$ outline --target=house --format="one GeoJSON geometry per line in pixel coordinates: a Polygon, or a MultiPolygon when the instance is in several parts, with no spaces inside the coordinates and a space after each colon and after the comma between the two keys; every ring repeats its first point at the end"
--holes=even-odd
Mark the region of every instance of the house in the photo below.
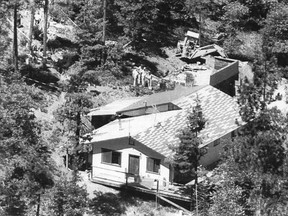
{"type": "Polygon", "coordinates": [[[168,162],[173,153],[169,147],[171,145],[178,145],[180,141],[178,137],[180,130],[187,126],[187,116],[190,109],[196,104],[195,100],[199,98],[203,113],[207,121],[205,128],[201,131],[200,135],[203,140],[201,147],[207,147],[208,150],[205,156],[199,161],[205,166],[210,165],[219,160],[219,156],[226,138],[230,138],[239,127],[238,122],[242,122],[238,112],[238,105],[232,97],[209,85],[196,87],[188,90],[183,90],[182,96],[177,96],[171,92],[164,94],[158,94],[158,102],[156,99],[157,94],[149,96],[146,99],[148,103],[141,105],[140,101],[136,102],[136,105],[131,105],[129,109],[121,110],[122,113],[136,114],[131,117],[122,119],[120,118],[105,125],[93,131],[92,139],[89,143],[93,147],[92,166],[92,173],[91,177],[93,181],[115,186],[127,185],[139,185],[150,188],[153,187],[155,180],[159,181],[159,187],[163,190],[168,190],[169,183],[173,182],[174,176],[174,168],[168,162]],[[155,112],[142,113],[152,107],[155,112]],[[164,109],[166,103],[175,108],[170,110],[169,105],[164,109]],[[163,109],[159,111],[158,107],[163,109]]]}

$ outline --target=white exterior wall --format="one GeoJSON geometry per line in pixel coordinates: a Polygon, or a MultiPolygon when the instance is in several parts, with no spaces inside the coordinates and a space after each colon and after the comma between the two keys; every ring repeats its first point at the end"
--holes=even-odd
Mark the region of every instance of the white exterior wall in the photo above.
{"type": "MultiPolygon", "coordinates": [[[[154,182],[155,179],[159,180],[160,184],[160,187],[163,186],[163,180],[169,181],[169,165],[164,162],[164,157],[157,153],[150,150],[142,144],[135,142],[134,141],[135,145],[129,145],[129,139],[127,138],[105,141],[92,144],[93,145],[92,168],[92,177],[96,178],[98,177],[125,183],[126,181],[126,173],[128,173],[129,159],[129,155],[139,156],[139,175],[142,182],[148,181],[149,184],[154,182]],[[110,150],[114,150],[121,153],[121,166],[112,164],[102,163],[102,159],[101,148],[109,149],[110,150]],[[149,157],[161,160],[159,174],[147,171],[147,158],[149,157]]],[[[130,181],[135,181],[132,177],[127,180],[130,181]]]]}

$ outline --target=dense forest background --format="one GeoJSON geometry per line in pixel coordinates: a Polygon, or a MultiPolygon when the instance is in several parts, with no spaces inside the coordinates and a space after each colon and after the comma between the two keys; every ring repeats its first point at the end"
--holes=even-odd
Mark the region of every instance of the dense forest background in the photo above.
{"type": "MultiPolygon", "coordinates": [[[[121,97],[149,94],[162,89],[143,89],[133,86],[132,71],[134,66],[144,65],[156,76],[163,77],[173,69],[177,70],[177,61],[164,62],[176,47],[177,41],[182,40],[186,31],[190,30],[201,33],[201,46],[214,43],[223,47],[229,57],[253,63],[254,83],[244,82],[240,89],[238,100],[242,117],[246,125],[233,140],[228,140],[222,160],[214,172],[217,179],[211,179],[208,185],[200,185],[199,215],[288,215],[287,116],[275,108],[270,108],[269,103],[275,99],[273,93],[279,81],[283,78],[288,78],[288,2],[284,0],[117,0],[2,0],[0,4],[0,178],[0,215],[82,215],[86,212],[92,215],[101,213],[105,215],[125,214],[125,203],[104,208],[99,200],[106,194],[99,194],[93,199],[88,198],[85,187],[79,186],[78,170],[82,169],[85,164],[82,155],[90,149],[81,145],[81,140],[85,139],[84,134],[91,131],[92,127],[84,116],[90,108],[99,106],[121,97]],[[66,164],[63,163],[62,157],[66,157],[66,164]],[[95,91],[88,91],[92,86],[95,91]],[[157,61],[151,61],[155,57],[157,61]]],[[[146,208],[146,214],[153,215],[151,208],[146,208]]]]}

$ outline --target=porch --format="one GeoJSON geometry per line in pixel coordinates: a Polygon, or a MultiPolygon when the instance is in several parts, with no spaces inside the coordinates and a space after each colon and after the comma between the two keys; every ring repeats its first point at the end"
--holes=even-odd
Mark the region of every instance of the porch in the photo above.
{"type": "Polygon", "coordinates": [[[179,200],[187,202],[191,202],[191,198],[182,192],[186,185],[178,185],[172,184],[165,180],[161,180],[152,178],[144,177],[126,172],[116,171],[115,170],[111,171],[104,168],[93,166],[93,171],[91,174],[91,180],[92,182],[100,184],[117,188],[122,188],[129,189],[145,193],[158,195],[172,199],[179,200]]]}

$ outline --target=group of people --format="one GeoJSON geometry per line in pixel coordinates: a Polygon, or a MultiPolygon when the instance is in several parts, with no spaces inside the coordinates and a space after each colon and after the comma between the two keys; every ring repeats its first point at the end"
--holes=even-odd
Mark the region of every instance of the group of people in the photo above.
{"type": "Polygon", "coordinates": [[[150,71],[145,68],[147,67],[140,66],[139,67],[135,67],[132,72],[133,80],[134,78],[133,85],[136,86],[140,86],[149,87],[147,88],[152,89],[152,75],[150,71]]]}

